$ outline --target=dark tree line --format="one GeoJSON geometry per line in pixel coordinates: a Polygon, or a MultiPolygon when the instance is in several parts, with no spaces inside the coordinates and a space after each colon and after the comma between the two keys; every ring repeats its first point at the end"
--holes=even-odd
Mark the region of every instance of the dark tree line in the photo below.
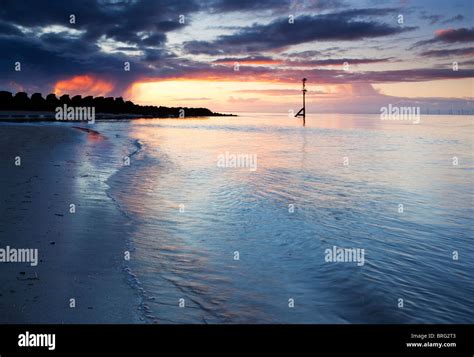
{"type": "Polygon", "coordinates": [[[190,108],[186,107],[178,108],[158,106],[143,106],[135,104],[130,101],[124,101],[122,97],[95,97],[89,96],[83,97],[79,95],[71,97],[67,93],[59,97],[52,93],[48,95],[44,99],[41,93],[35,93],[30,97],[24,92],[19,92],[14,95],[6,91],[0,91],[0,111],[47,111],[51,112],[55,111],[57,107],[62,107],[66,104],[69,107],[95,107],[95,113],[135,114],[154,117],[180,117],[180,109],[184,109],[184,114],[186,117],[193,116],[220,116],[224,114],[214,113],[206,108],[190,108]]]}

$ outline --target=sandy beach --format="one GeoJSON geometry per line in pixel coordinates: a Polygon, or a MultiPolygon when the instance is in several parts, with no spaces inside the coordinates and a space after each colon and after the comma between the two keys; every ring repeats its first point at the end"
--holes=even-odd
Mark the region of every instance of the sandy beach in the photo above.
{"type": "Polygon", "coordinates": [[[0,272],[0,299],[1,323],[128,323],[139,322],[138,311],[138,298],[127,282],[127,276],[124,272],[123,252],[127,249],[125,235],[117,233],[124,225],[124,218],[104,192],[105,183],[99,181],[91,170],[87,171],[87,153],[83,149],[86,144],[90,149],[107,138],[94,138],[87,133],[69,127],[1,125],[0,130],[0,181],[2,195],[0,199],[0,247],[38,249],[38,264],[34,266],[26,262],[2,262],[0,272]],[[15,166],[15,157],[21,157],[21,165],[15,166]],[[71,203],[75,205],[75,213],[70,212],[71,203]]]}

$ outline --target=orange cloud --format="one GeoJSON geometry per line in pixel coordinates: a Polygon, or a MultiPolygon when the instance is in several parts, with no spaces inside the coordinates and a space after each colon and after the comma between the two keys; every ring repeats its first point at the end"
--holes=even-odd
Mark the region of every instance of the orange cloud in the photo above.
{"type": "Polygon", "coordinates": [[[82,95],[103,96],[111,92],[114,87],[112,83],[96,78],[90,75],[77,75],[79,76],[74,76],[68,79],[59,81],[55,84],[54,91],[55,95],[69,94],[74,95],[78,94],[82,95]]]}

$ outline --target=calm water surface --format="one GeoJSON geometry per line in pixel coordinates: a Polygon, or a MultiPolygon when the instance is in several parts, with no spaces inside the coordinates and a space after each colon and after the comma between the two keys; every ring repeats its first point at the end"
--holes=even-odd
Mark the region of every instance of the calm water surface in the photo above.
{"type": "Polygon", "coordinates": [[[109,194],[125,215],[122,233],[129,235],[132,256],[127,272],[130,282],[143,298],[142,308],[147,321],[162,323],[449,323],[474,322],[473,171],[473,116],[422,116],[420,124],[381,121],[377,115],[319,115],[307,117],[307,126],[303,129],[299,120],[276,114],[243,114],[236,118],[144,120],[96,124],[94,128],[104,134],[116,149],[94,152],[92,160],[104,170],[109,194]],[[365,249],[365,264],[325,262],[325,250],[334,246],[365,249]],[[257,155],[257,170],[217,166],[218,156],[227,153],[257,155]],[[117,164],[117,155],[131,155],[131,166],[122,168],[117,164]],[[294,299],[295,308],[288,308],[288,299],[294,299]],[[179,299],[184,299],[185,308],[178,307],[179,299]],[[459,259],[453,261],[453,251],[458,251],[459,259]],[[404,300],[404,308],[398,308],[399,298],[404,300]],[[459,165],[453,165],[453,157],[458,157],[459,165]],[[403,204],[403,213],[399,213],[399,204],[403,204]],[[240,260],[233,260],[237,251],[240,260]]]}

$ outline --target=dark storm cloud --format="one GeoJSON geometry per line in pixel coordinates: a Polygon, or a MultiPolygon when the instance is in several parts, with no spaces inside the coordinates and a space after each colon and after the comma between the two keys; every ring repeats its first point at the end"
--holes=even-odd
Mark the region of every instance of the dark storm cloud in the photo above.
{"type": "Polygon", "coordinates": [[[3,83],[18,83],[25,87],[42,87],[49,90],[57,80],[82,74],[90,74],[109,79],[115,83],[115,93],[120,93],[129,83],[150,73],[148,63],[162,61],[166,68],[165,72],[174,66],[166,64],[172,57],[165,47],[167,33],[187,25],[190,21],[188,15],[200,8],[196,1],[184,0],[165,0],[117,1],[98,0],[68,1],[51,0],[47,2],[41,1],[22,1],[2,0],[0,10],[0,46],[2,53],[0,60],[0,77],[3,83]],[[104,53],[98,45],[102,39],[121,41],[113,53],[104,53]],[[131,62],[131,71],[126,73],[123,69],[125,60],[131,62]],[[137,54],[143,53],[142,57],[126,55],[121,51],[133,51],[137,54]],[[21,61],[22,68],[21,72],[14,71],[14,64],[21,61]],[[179,23],[179,15],[188,17],[184,25],[179,23]],[[75,24],[69,23],[70,15],[75,15],[75,24]]]}
{"type": "Polygon", "coordinates": [[[143,61],[148,62],[155,63],[157,62],[165,64],[168,60],[172,59],[176,62],[178,62],[178,58],[177,57],[174,53],[170,52],[160,49],[147,49],[143,58],[143,61]]]}
{"type": "Polygon", "coordinates": [[[0,19],[26,27],[43,27],[53,25],[59,25],[86,30],[88,39],[98,38],[103,35],[122,41],[139,40],[135,33],[144,31],[161,32],[169,31],[179,27],[179,15],[185,15],[200,9],[196,1],[188,0],[151,0],[129,1],[98,1],[90,0],[74,1],[50,0],[46,2],[26,0],[21,1],[11,0],[3,0],[0,12],[0,19]],[[68,18],[72,14],[76,16],[76,24],[70,24],[68,18]]]}
{"type": "Polygon", "coordinates": [[[185,42],[184,47],[187,52],[193,54],[207,54],[211,55],[237,53],[250,53],[275,50],[298,44],[314,41],[345,41],[388,36],[411,30],[415,27],[399,27],[373,21],[353,19],[355,17],[377,14],[387,14],[394,11],[393,9],[363,9],[359,10],[349,10],[340,13],[310,16],[307,15],[296,17],[294,23],[290,23],[287,17],[276,20],[269,24],[264,25],[258,24],[245,28],[233,34],[220,36],[213,42],[195,41],[185,42]]]}
{"type": "Polygon", "coordinates": [[[116,85],[116,93],[120,93],[135,76],[146,71],[144,65],[137,63],[132,63],[133,72],[123,72],[123,64],[127,57],[123,56],[109,56],[95,51],[94,45],[90,45],[80,42],[76,44],[68,40],[52,41],[51,45],[45,41],[36,40],[25,38],[11,38],[0,38],[0,48],[4,51],[0,59],[0,68],[3,86],[6,83],[17,83],[26,88],[36,88],[43,91],[51,90],[55,82],[75,75],[88,74],[93,74],[109,80],[116,85]],[[16,62],[21,62],[21,71],[17,72],[14,68],[16,62]]]}
{"type": "MultiPolygon", "coordinates": [[[[98,54],[99,49],[95,44],[102,39],[113,40],[123,42],[125,47],[134,47],[138,50],[146,51],[151,47],[156,49],[164,46],[167,39],[167,33],[187,25],[179,24],[179,15],[186,16],[199,9],[197,2],[189,0],[165,0],[117,1],[100,0],[66,1],[51,0],[46,3],[42,1],[21,1],[3,0],[0,10],[0,34],[14,34],[20,37],[21,33],[13,24],[30,31],[36,32],[56,26],[61,26],[67,29],[78,30],[81,34],[73,39],[67,32],[61,33],[48,33],[40,36],[44,51],[52,50],[51,56],[55,56],[55,47],[61,49],[65,53],[69,51],[72,55],[84,50],[92,60],[98,54]],[[70,15],[75,15],[75,24],[69,23],[70,15]]],[[[114,55],[110,53],[112,62],[114,55]]]]}

